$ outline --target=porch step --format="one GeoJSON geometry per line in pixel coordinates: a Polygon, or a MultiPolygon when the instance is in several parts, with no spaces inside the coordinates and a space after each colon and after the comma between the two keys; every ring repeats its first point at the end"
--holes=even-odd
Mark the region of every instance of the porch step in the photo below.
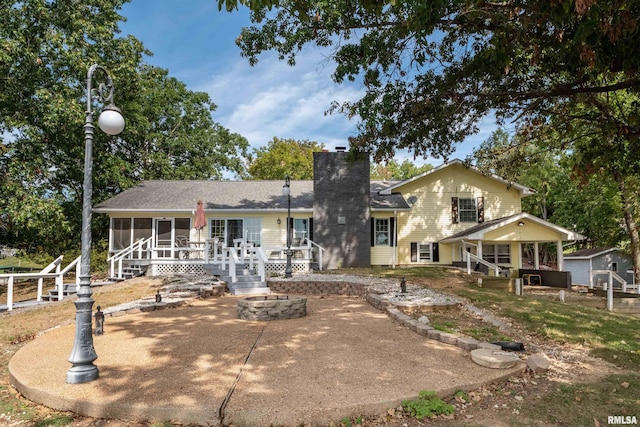
{"type": "MultiPolygon", "coordinates": [[[[71,284],[64,284],[62,294],[63,292],[63,299],[67,297],[76,293],[76,284],[75,283],[71,284]]],[[[54,290],[49,290],[47,294],[42,294],[42,299],[45,301],[58,301],[58,290],[56,289],[54,290]]]]}
{"type": "Polygon", "coordinates": [[[232,295],[264,295],[270,293],[270,288],[266,286],[265,282],[238,282],[234,283],[228,283],[227,287],[229,291],[232,295]]]}

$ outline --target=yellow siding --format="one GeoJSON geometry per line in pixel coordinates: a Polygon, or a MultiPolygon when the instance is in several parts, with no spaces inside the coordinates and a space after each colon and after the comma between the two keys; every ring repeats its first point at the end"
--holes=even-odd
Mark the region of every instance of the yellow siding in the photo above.
{"type": "Polygon", "coordinates": [[[518,226],[518,224],[514,223],[496,230],[485,233],[485,240],[498,241],[524,241],[528,242],[541,241],[555,241],[562,240],[562,236],[557,232],[551,229],[532,222],[528,222],[523,226],[518,226]]]}
{"type": "MultiPolygon", "coordinates": [[[[409,212],[398,213],[398,255],[400,264],[410,264],[410,242],[424,243],[435,242],[475,225],[475,223],[465,223],[453,224],[451,217],[451,197],[474,198],[483,197],[485,221],[507,216],[521,212],[520,192],[504,184],[459,165],[454,164],[411,182],[395,190],[401,192],[406,199],[413,195],[418,199],[409,212]]],[[[451,262],[451,245],[439,245],[440,264],[451,262]]]]}
{"type": "Polygon", "coordinates": [[[388,265],[386,266],[397,264],[397,261],[394,260],[395,247],[387,246],[375,246],[371,248],[371,265],[388,265]]]}

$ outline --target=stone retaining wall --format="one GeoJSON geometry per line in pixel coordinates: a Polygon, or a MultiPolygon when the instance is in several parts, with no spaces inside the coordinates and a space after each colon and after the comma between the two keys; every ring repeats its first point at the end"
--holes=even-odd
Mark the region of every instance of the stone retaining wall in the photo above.
{"type": "Polygon", "coordinates": [[[269,296],[263,297],[251,297],[238,300],[237,305],[237,310],[238,318],[244,320],[263,321],[280,320],[298,318],[306,316],[306,306],[307,298],[296,296],[287,297],[269,296]]]}
{"type": "Polygon", "coordinates": [[[351,296],[355,296],[365,298],[366,290],[365,286],[361,284],[344,282],[320,281],[317,282],[313,281],[302,282],[290,281],[279,281],[269,280],[268,285],[272,292],[287,294],[309,294],[313,295],[332,294],[351,296]]]}

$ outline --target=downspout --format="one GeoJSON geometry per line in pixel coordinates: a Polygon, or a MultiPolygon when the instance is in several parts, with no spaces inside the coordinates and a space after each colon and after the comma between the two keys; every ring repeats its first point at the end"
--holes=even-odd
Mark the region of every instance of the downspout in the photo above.
{"type": "Polygon", "coordinates": [[[397,225],[398,221],[397,212],[398,211],[394,210],[394,228],[393,232],[394,240],[394,245],[392,255],[392,268],[394,269],[396,268],[397,250],[398,246],[397,225]]]}

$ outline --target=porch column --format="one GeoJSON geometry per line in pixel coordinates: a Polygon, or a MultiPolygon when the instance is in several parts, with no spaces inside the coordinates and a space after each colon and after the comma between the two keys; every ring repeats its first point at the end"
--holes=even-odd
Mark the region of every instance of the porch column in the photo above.
{"type": "Polygon", "coordinates": [[[540,266],[539,261],[539,246],[538,242],[534,242],[534,269],[539,270],[540,266]]]}
{"type": "Polygon", "coordinates": [[[562,241],[558,241],[556,242],[557,250],[557,267],[558,271],[562,271],[564,270],[563,249],[562,241]]]}
{"type": "Polygon", "coordinates": [[[476,254],[478,258],[482,259],[482,242],[483,241],[479,240],[477,242],[477,249],[476,254]]]}
{"type": "Polygon", "coordinates": [[[522,247],[523,243],[522,242],[518,242],[517,251],[518,260],[517,267],[519,270],[523,268],[522,257],[523,259],[523,254],[522,247]]]}

